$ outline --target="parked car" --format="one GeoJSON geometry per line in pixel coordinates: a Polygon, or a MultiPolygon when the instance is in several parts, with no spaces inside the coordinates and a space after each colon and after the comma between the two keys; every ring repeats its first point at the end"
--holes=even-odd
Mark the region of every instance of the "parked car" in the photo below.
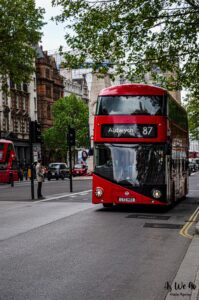
{"type": "Polygon", "coordinates": [[[193,158],[194,164],[196,164],[197,172],[199,169],[199,158],[195,158],[194,160],[193,158]]]}
{"type": "Polygon", "coordinates": [[[197,165],[193,162],[189,162],[188,168],[189,170],[189,175],[192,173],[197,171],[197,165]]]}
{"type": "Polygon", "coordinates": [[[86,165],[82,164],[75,164],[72,170],[72,175],[74,176],[78,176],[85,175],[87,173],[88,167],[86,165]]]}
{"type": "Polygon", "coordinates": [[[47,179],[50,180],[54,178],[57,180],[60,179],[64,180],[63,179],[69,176],[69,168],[66,163],[50,163],[48,167],[47,175],[47,179]]]}

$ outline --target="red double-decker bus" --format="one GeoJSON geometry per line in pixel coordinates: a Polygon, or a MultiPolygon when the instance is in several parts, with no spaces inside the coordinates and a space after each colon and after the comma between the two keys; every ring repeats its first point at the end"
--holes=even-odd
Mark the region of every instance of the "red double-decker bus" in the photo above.
{"type": "Polygon", "coordinates": [[[0,183],[11,183],[18,180],[18,167],[17,163],[15,150],[14,147],[13,142],[8,140],[0,139],[0,183]]]}
{"type": "Polygon", "coordinates": [[[94,123],[94,162],[92,202],[95,204],[100,203],[105,207],[109,207],[115,204],[140,204],[169,205],[176,200],[185,196],[188,192],[188,127],[187,114],[183,107],[174,100],[167,90],[153,86],[141,84],[131,84],[127,85],[113,86],[101,91],[98,98],[94,123]]]}
{"type": "Polygon", "coordinates": [[[189,150],[189,158],[193,159],[194,157],[194,159],[199,158],[199,151],[195,150],[196,151],[192,150],[189,150]]]}

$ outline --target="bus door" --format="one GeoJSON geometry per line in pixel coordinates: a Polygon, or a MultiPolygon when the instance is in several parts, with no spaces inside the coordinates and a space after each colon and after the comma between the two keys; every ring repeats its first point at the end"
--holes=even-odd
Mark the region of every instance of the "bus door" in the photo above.
{"type": "Polygon", "coordinates": [[[176,167],[176,185],[175,190],[176,188],[176,195],[178,199],[180,196],[180,189],[181,183],[180,185],[181,177],[181,167],[179,153],[177,152],[176,167]]]}
{"type": "Polygon", "coordinates": [[[171,155],[166,154],[165,165],[166,163],[165,170],[166,171],[165,174],[166,179],[167,193],[167,198],[171,200],[173,199],[171,199],[172,195],[172,190],[171,181],[172,183],[171,176],[171,155]]]}
{"type": "Polygon", "coordinates": [[[171,165],[170,163],[171,169],[171,185],[172,183],[171,189],[172,197],[173,199],[171,200],[175,201],[177,197],[178,181],[178,177],[177,179],[178,174],[177,157],[176,150],[173,146],[172,148],[172,150],[171,165]]]}

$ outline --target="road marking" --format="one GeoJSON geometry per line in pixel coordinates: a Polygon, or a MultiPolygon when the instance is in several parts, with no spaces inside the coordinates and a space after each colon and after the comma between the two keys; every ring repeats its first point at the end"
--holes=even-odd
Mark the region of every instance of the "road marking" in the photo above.
{"type": "Polygon", "coordinates": [[[188,220],[181,230],[180,231],[180,235],[181,235],[187,238],[192,239],[193,239],[193,235],[190,235],[188,232],[188,231],[193,224],[196,220],[199,214],[199,206],[188,220]]]}
{"type": "MultiPolygon", "coordinates": [[[[74,197],[76,195],[82,195],[83,192],[78,192],[76,193],[69,193],[62,195],[54,197],[52,197],[41,200],[34,202],[34,204],[41,203],[39,202],[44,202],[57,199],[68,197],[71,196],[69,197],[74,197]]],[[[93,190],[86,190],[88,191],[83,191],[88,193],[92,191],[93,190]]]]}
{"type": "Polygon", "coordinates": [[[87,195],[88,193],[88,191],[84,191],[84,192],[79,193],[82,195],[87,195]]]}

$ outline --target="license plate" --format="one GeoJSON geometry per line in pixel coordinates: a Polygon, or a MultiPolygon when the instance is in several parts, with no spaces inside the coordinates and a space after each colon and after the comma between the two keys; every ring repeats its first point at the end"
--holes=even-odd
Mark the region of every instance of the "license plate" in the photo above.
{"type": "Polygon", "coordinates": [[[135,202],[136,199],[134,198],[127,198],[119,197],[118,201],[119,199],[119,202],[127,203],[130,203],[135,202]]]}

